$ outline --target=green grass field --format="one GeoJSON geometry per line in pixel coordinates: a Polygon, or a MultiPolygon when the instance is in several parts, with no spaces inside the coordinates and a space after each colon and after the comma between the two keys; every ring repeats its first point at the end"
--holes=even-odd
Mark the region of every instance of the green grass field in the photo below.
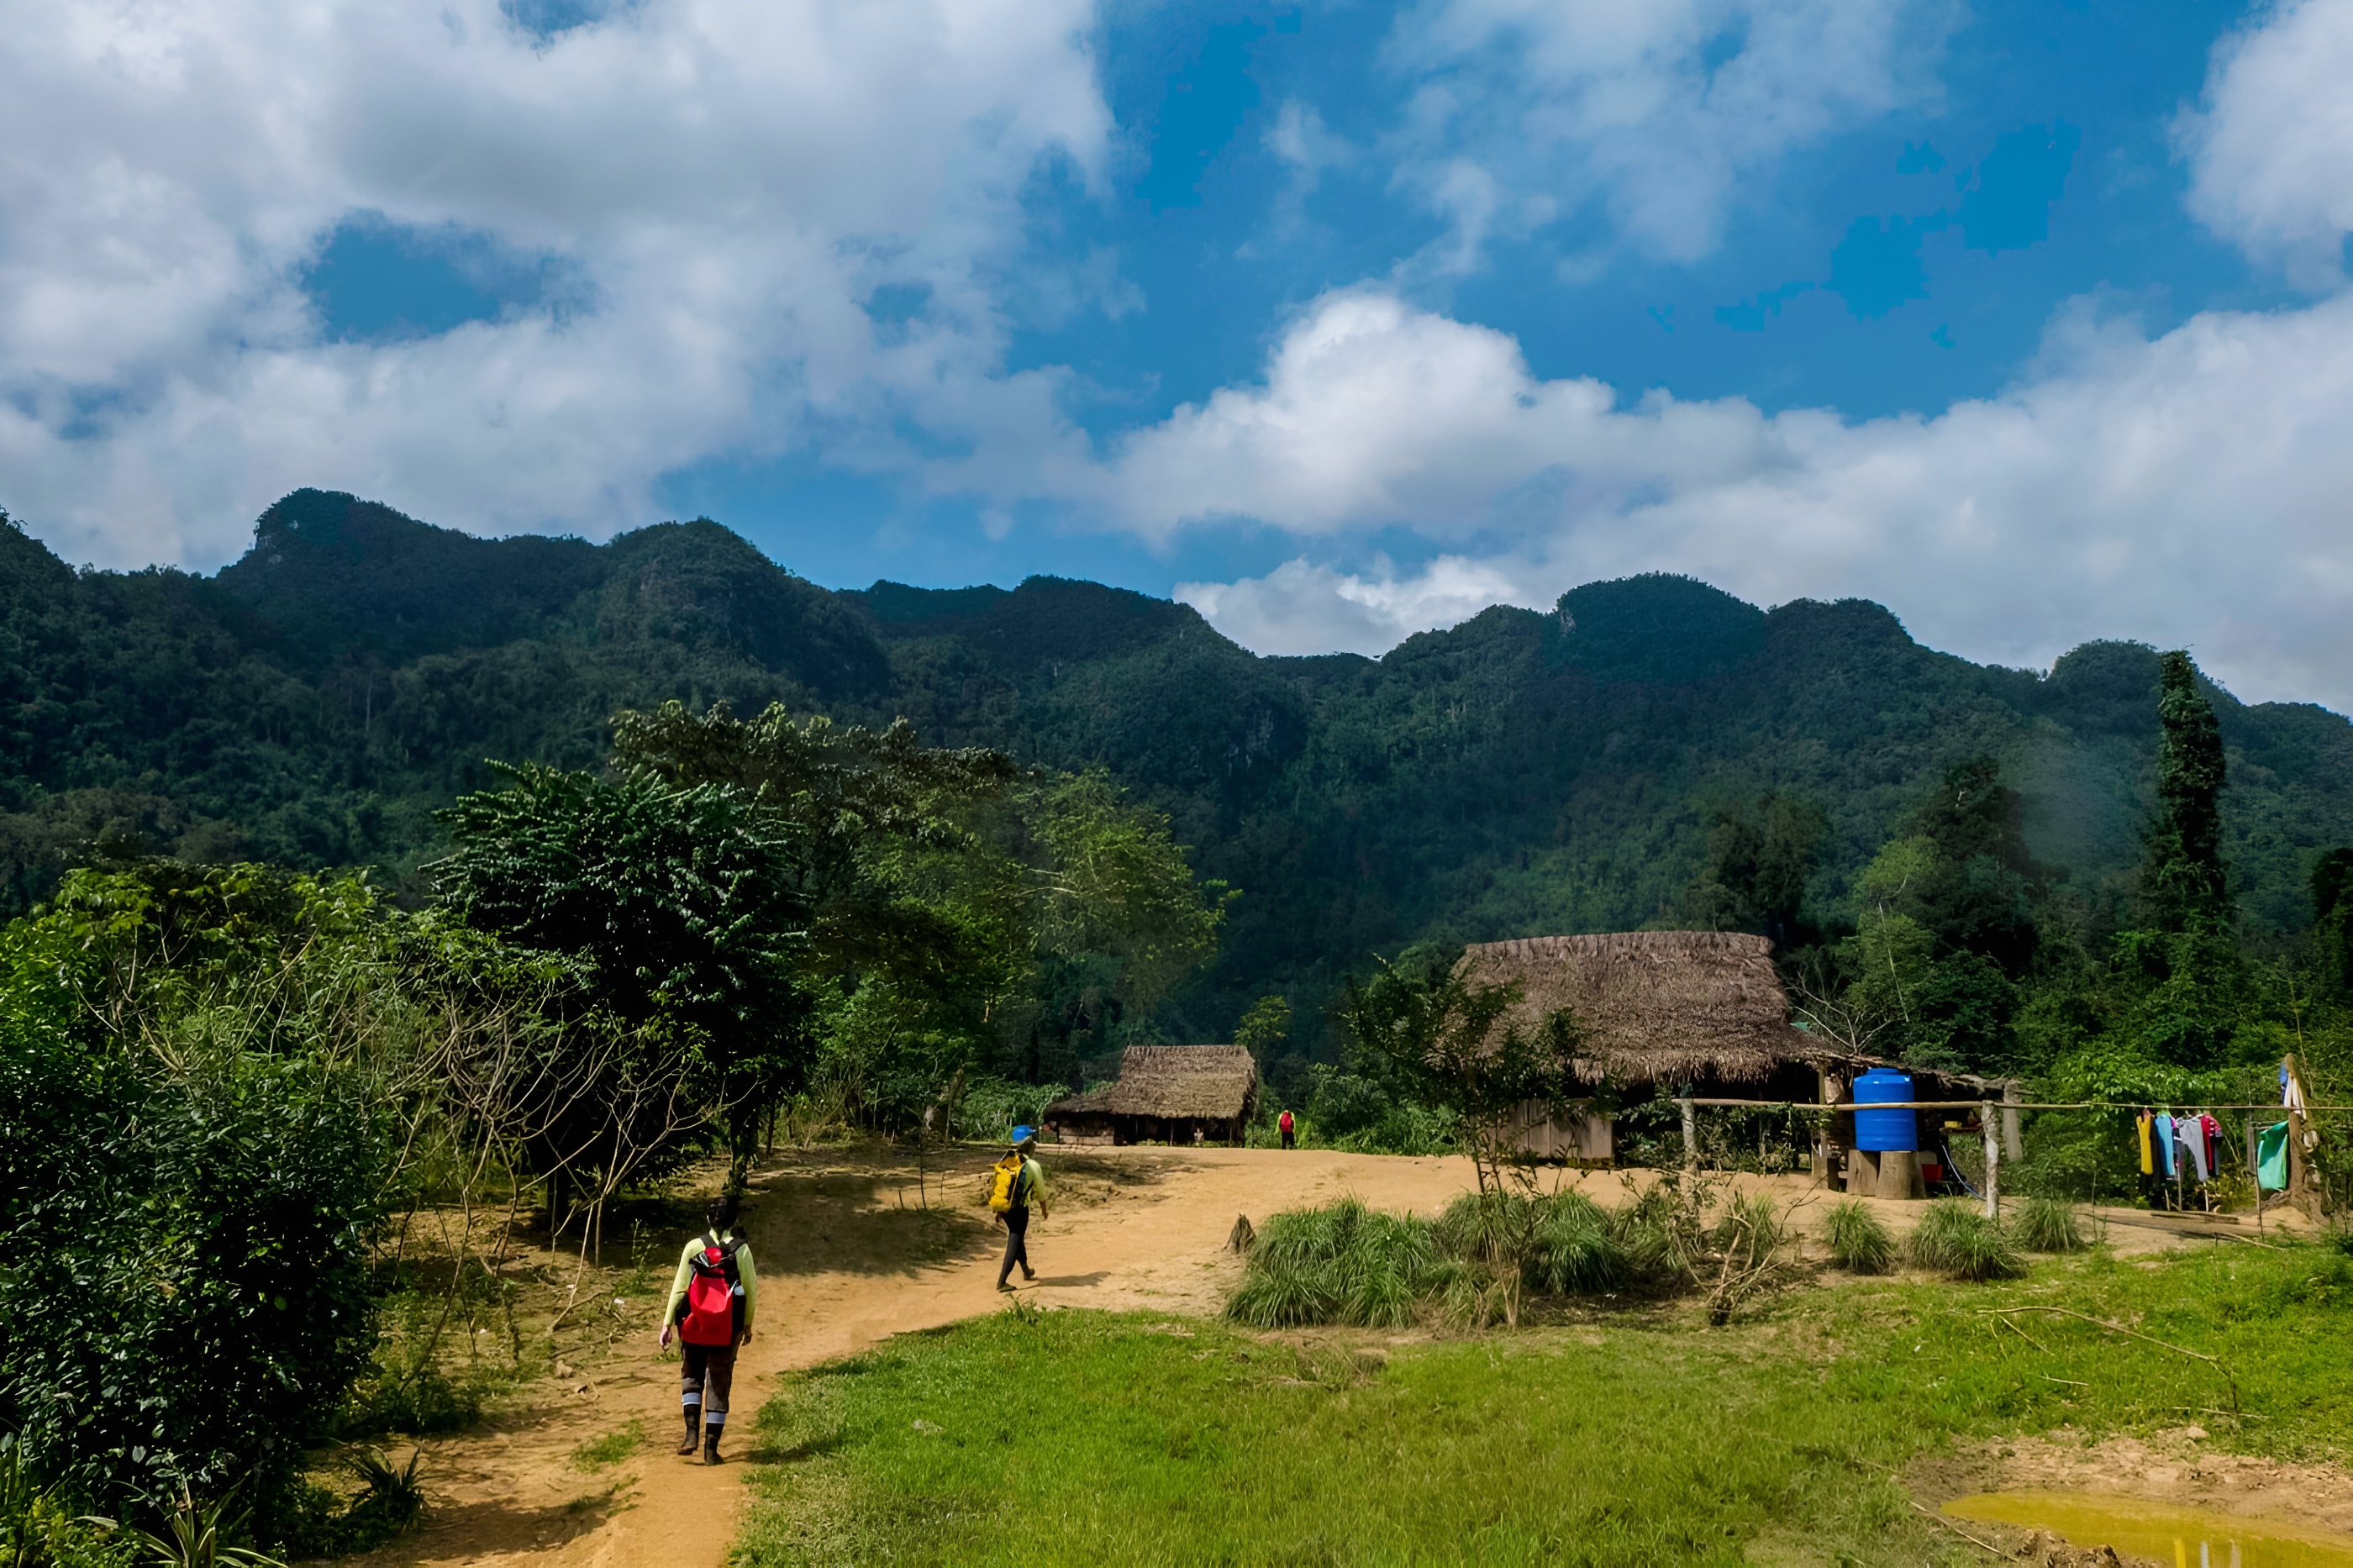
{"type": "Polygon", "coordinates": [[[1612,1316],[1472,1338],[1389,1345],[1382,1335],[1340,1332],[1267,1336],[1166,1316],[1018,1311],[905,1340],[798,1377],[760,1412],[754,1505],[737,1549],[741,1564],[1489,1563],[1983,1563],[1985,1557],[1915,1510],[1894,1472],[1955,1435],[2107,1431],[2203,1423],[2218,1446],[2288,1457],[2333,1456],[2353,1440],[2353,1260],[2329,1248],[2231,1249],[2120,1262],[2103,1253],[2037,1265],[2028,1279],[1982,1286],[1867,1281],[1798,1292],[1761,1321],[1709,1331],[1686,1311],[1612,1316]],[[1989,1308],[2070,1307],[2221,1361],[2217,1365],[2046,1312],[1998,1321],[1989,1308]]]}

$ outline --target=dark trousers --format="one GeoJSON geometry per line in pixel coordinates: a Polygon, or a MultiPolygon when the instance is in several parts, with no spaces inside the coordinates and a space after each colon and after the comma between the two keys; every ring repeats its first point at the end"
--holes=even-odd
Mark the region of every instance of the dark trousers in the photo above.
{"type": "Polygon", "coordinates": [[[705,1345],[682,1343],[681,1370],[682,1405],[689,1413],[700,1405],[706,1426],[723,1426],[728,1409],[737,1351],[734,1345],[705,1345]]]}
{"type": "Polygon", "coordinates": [[[1282,1128],[1281,1132],[1281,1148],[1288,1150],[1294,1148],[1294,1131],[1290,1128],[1282,1128]]]}
{"type": "Polygon", "coordinates": [[[1016,1206],[1004,1211],[1001,1216],[1008,1233],[1008,1240],[1000,1270],[999,1286],[1006,1284],[1018,1262],[1027,1279],[1032,1271],[1026,1247],[1026,1230],[1029,1215],[1027,1206],[1016,1206]]]}

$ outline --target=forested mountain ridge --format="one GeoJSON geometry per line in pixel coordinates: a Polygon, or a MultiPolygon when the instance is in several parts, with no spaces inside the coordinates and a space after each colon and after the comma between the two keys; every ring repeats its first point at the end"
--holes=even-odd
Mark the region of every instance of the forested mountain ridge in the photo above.
{"type": "MultiPolygon", "coordinates": [[[[1954,763],[1990,754],[2023,798],[2027,840],[2095,931],[2113,922],[2138,865],[2157,735],[2155,654],[2135,644],[2089,643],[2039,677],[1923,649],[1877,605],[1799,601],[1766,613],[1690,579],[1651,576],[1576,588],[1549,615],[1498,606],[1450,631],[1416,636],[1385,657],[1257,658],[1221,637],[1188,607],[1087,583],[1036,577],[1015,588],[824,590],[793,575],[715,522],[660,523],[612,540],[472,539],[343,495],[298,490],[262,515],[249,552],[211,579],[169,570],[77,573],[13,526],[0,531],[0,842],[10,908],[21,910],[94,839],[111,837],[200,859],[242,855],[310,865],[379,864],[402,878],[439,842],[433,811],[485,778],[484,758],[599,764],[613,710],[675,698],[881,721],[905,715],[930,744],[986,744],[1061,768],[1098,763],[1174,817],[1201,871],[1242,889],[1216,968],[1177,996],[1166,1029],[1220,1038],[1252,996],[1281,989],[1308,1006],[1364,954],[1430,934],[1463,940],[1684,921],[1713,822],[1771,789],[1813,803],[1831,825],[1809,903],[1835,921],[1858,868],[1954,763]]],[[[2224,819],[2241,912],[2251,930],[2293,935],[2307,920],[2305,884],[2317,852],[2353,840],[2353,724],[2311,704],[2245,705],[2212,691],[2232,770],[2224,819]]]]}

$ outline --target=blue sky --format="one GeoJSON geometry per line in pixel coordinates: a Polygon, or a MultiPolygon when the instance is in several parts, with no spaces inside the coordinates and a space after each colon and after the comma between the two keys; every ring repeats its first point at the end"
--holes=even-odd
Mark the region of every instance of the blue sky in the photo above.
{"type": "Polygon", "coordinates": [[[2343,246],[2353,218],[2353,0],[2275,5],[1910,0],[1478,0],[1171,7],[1073,0],[876,0],[863,6],[465,0],[438,13],[358,4],[327,13],[195,1],[132,15],[93,4],[29,11],[4,47],[32,90],[0,169],[0,504],[73,559],[215,567],[238,552],[261,504],[300,483],[348,489],[469,530],[610,532],[669,516],[712,515],[821,584],[1012,582],[1045,571],[1178,595],[1261,650],[1379,649],[1498,599],[1541,605],[1577,582],[1633,570],[1687,570],[1760,602],[1861,593],[1890,604],[1926,641],[1978,658],[2033,665],[2096,635],[2187,644],[2244,694],[2353,704],[2353,531],[2337,500],[2353,476],[2353,342],[2343,246]]]}

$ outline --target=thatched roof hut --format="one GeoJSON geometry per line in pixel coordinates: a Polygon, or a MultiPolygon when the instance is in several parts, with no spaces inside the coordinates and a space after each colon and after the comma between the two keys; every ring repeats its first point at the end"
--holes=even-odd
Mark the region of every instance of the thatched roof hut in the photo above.
{"type": "Polygon", "coordinates": [[[1822,1041],[1788,1023],[1789,1003],[1770,960],[1770,942],[1760,935],[1720,931],[1647,931],[1519,939],[1469,946],[1460,961],[1467,976],[1488,984],[1518,981],[1524,996],[1509,1021],[1530,1028],[1555,1009],[1569,1007],[1585,1033],[1577,1065],[1579,1077],[1595,1085],[1713,1080],[1727,1084],[1760,1083],[1788,1063],[1821,1061],[1831,1054],[1822,1041]]]}
{"type": "Polygon", "coordinates": [[[1240,1142],[1256,1106],[1259,1074],[1249,1050],[1233,1045],[1130,1046],[1124,1054],[1119,1079],[1106,1086],[1055,1102],[1045,1112],[1046,1124],[1066,1142],[1129,1143],[1148,1141],[1175,1142],[1240,1142]]]}

